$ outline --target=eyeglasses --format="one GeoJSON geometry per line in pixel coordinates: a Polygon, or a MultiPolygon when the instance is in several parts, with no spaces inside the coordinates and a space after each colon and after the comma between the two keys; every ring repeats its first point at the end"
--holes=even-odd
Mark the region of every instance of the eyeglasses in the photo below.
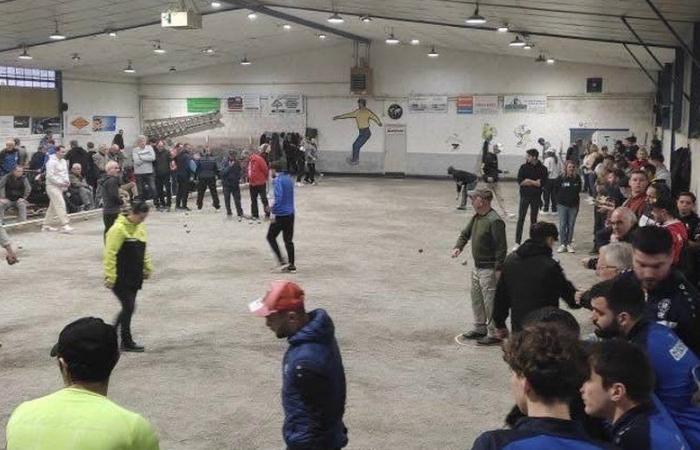
{"type": "Polygon", "coordinates": [[[612,269],[617,270],[619,269],[615,266],[611,266],[605,265],[603,266],[599,265],[595,268],[598,270],[612,269]]]}

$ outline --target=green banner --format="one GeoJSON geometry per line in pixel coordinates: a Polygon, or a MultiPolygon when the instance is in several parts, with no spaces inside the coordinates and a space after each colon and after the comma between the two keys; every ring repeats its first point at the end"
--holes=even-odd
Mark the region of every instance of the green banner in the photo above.
{"type": "Polygon", "coordinates": [[[219,98],[187,98],[187,113],[206,113],[220,110],[220,106],[221,102],[219,98]]]}

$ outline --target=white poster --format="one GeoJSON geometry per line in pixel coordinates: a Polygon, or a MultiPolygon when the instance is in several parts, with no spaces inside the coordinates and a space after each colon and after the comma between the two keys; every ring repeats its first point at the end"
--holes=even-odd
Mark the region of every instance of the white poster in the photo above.
{"type": "Polygon", "coordinates": [[[474,101],[473,108],[474,114],[490,115],[499,114],[499,96],[474,96],[474,101]]]}
{"type": "Polygon", "coordinates": [[[413,96],[409,98],[408,109],[410,113],[448,113],[448,96],[413,96]]]}
{"type": "Polygon", "coordinates": [[[542,114],[546,113],[547,105],[547,97],[542,95],[540,96],[517,95],[515,96],[504,96],[504,112],[515,112],[538,113],[542,114]]]}
{"type": "MultiPolygon", "coordinates": [[[[0,116],[0,136],[9,136],[11,137],[14,133],[14,116],[0,116]]],[[[1,144],[4,149],[4,140],[1,144]]]]}
{"type": "Polygon", "coordinates": [[[269,95],[269,112],[272,114],[296,114],[303,113],[303,96],[300,94],[285,94],[281,95],[269,95]]]}
{"type": "Polygon", "coordinates": [[[79,114],[74,114],[68,117],[68,135],[91,135],[92,131],[92,121],[88,116],[79,114]]]}
{"type": "Polygon", "coordinates": [[[261,96],[258,94],[235,94],[227,97],[227,110],[230,112],[259,111],[261,108],[261,96]]]}

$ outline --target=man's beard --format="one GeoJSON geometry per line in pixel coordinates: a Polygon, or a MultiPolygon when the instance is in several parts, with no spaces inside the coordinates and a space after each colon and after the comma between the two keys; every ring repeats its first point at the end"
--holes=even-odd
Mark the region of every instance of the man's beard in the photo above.
{"type": "Polygon", "coordinates": [[[616,338],[621,336],[621,330],[619,324],[615,320],[611,325],[604,329],[600,328],[596,324],[594,332],[599,338],[606,339],[616,338]]]}

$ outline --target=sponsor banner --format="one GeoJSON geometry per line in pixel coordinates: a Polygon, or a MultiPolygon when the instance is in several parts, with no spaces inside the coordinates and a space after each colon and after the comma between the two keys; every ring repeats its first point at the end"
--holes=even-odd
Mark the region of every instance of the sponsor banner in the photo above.
{"type": "Polygon", "coordinates": [[[242,95],[234,95],[227,98],[227,110],[230,112],[257,111],[261,110],[261,96],[257,94],[244,94],[242,95]]]}
{"type": "Polygon", "coordinates": [[[91,122],[85,115],[75,114],[68,117],[68,130],[67,134],[72,135],[90,135],[92,131],[91,122]]]}
{"type": "Polygon", "coordinates": [[[414,96],[409,98],[408,105],[408,109],[410,113],[448,113],[448,96],[414,96]]]}
{"type": "Polygon", "coordinates": [[[494,115],[499,113],[499,96],[474,96],[474,114],[479,114],[494,115]]]}
{"type": "Polygon", "coordinates": [[[187,98],[187,113],[208,113],[220,110],[221,102],[219,98],[187,98]]]}
{"type": "Polygon", "coordinates": [[[546,113],[547,103],[547,96],[537,96],[518,95],[514,96],[504,96],[504,112],[515,112],[538,113],[542,114],[546,113]]]}
{"type": "Polygon", "coordinates": [[[14,116],[13,123],[14,128],[17,129],[30,128],[30,117],[28,116],[14,116]]]}
{"type": "Polygon", "coordinates": [[[300,94],[286,94],[282,95],[269,95],[269,110],[271,114],[288,114],[303,113],[303,96],[300,94]]]}
{"type": "Polygon", "coordinates": [[[60,134],[62,126],[61,117],[31,117],[31,124],[32,134],[44,134],[50,130],[53,134],[60,134]]]}
{"type": "Polygon", "coordinates": [[[117,116],[107,116],[97,115],[92,117],[92,132],[116,132],[116,126],[117,116]]]}
{"type": "Polygon", "coordinates": [[[473,114],[474,110],[474,96],[461,96],[457,98],[457,114],[473,114]]]}

